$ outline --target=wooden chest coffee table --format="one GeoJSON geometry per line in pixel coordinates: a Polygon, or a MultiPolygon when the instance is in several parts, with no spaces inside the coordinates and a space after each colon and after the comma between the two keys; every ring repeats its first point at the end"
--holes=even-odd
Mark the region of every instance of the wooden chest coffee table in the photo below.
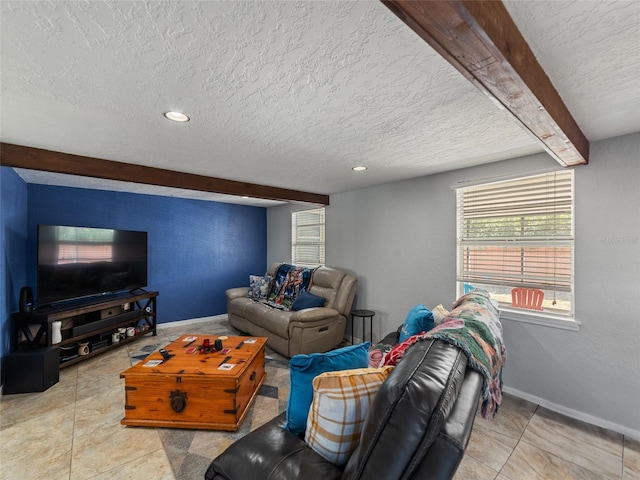
{"type": "Polygon", "coordinates": [[[203,340],[208,339],[212,348],[218,336],[193,335],[184,335],[164,348],[174,356],[167,360],[157,351],[138,364],[122,372],[120,376],[125,379],[125,416],[120,423],[131,426],[189,428],[233,431],[238,429],[265,378],[265,350],[266,338],[232,336],[222,340],[223,350],[201,354],[203,340]]]}

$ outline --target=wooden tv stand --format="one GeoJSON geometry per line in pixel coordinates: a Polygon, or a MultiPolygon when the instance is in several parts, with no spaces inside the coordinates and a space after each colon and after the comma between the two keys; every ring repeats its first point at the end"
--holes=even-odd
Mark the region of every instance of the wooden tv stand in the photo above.
{"type": "Polygon", "coordinates": [[[59,307],[51,306],[44,307],[31,312],[14,313],[12,316],[15,326],[14,346],[19,350],[48,346],[55,346],[61,348],[60,369],[137,340],[146,334],[156,335],[156,298],[159,292],[137,290],[132,292],[126,292],[65,304],[59,307]],[[117,332],[120,327],[139,327],[136,335],[122,339],[116,343],[112,343],[112,334],[117,332]],[[61,322],[62,342],[52,345],[52,324],[55,320],[61,322]],[[90,352],[86,355],[78,355],[74,349],[80,341],[89,342],[90,352]],[[69,349],[67,356],[64,352],[69,349]]]}

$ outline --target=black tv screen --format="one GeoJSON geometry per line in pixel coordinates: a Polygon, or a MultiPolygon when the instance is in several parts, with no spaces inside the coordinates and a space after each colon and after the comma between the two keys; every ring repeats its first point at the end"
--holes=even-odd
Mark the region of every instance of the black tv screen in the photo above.
{"type": "Polygon", "coordinates": [[[39,306],[75,299],[141,288],[147,286],[147,232],[71,226],[38,225],[37,260],[37,298],[39,306]]]}

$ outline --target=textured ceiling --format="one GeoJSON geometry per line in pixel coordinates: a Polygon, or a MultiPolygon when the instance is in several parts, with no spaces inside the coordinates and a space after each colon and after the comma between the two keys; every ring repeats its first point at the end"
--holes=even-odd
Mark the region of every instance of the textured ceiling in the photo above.
{"type": "MultiPolygon", "coordinates": [[[[46,2],[1,1],[1,141],[93,157],[329,195],[360,188],[495,161],[540,151],[539,145],[410,30],[381,3],[376,1],[290,1],[46,2]],[[171,123],[161,116],[167,110],[185,111],[193,120],[186,124],[171,123]],[[352,165],[367,165],[365,173],[351,172],[352,165]]],[[[506,6],[589,141],[640,131],[640,1],[507,1],[506,6]]],[[[20,171],[27,181],[216,199],[225,201],[224,197],[125,183],[86,180],[76,177],[20,171]]]]}
{"type": "Polygon", "coordinates": [[[586,0],[570,1],[514,1],[504,2],[513,19],[585,135],[591,142],[640,131],[640,1],[601,1],[586,0]]]}

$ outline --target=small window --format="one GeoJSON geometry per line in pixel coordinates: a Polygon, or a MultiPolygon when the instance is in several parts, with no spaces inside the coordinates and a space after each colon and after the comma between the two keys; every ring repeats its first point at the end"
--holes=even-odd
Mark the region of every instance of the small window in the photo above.
{"type": "Polygon", "coordinates": [[[574,315],[574,284],[573,171],[567,170],[506,181],[457,189],[457,227],[458,231],[457,276],[457,294],[463,294],[475,288],[487,289],[503,308],[557,315],[572,319],[574,315]],[[512,294],[517,287],[518,301],[521,294],[531,297],[523,304],[513,305],[512,294]]]}
{"type": "Polygon", "coordinates": [[[292,214],[292,263],[298,266],[307,267],[317,267],[325,264],[325,208],[294,212],[292,214]]]}

